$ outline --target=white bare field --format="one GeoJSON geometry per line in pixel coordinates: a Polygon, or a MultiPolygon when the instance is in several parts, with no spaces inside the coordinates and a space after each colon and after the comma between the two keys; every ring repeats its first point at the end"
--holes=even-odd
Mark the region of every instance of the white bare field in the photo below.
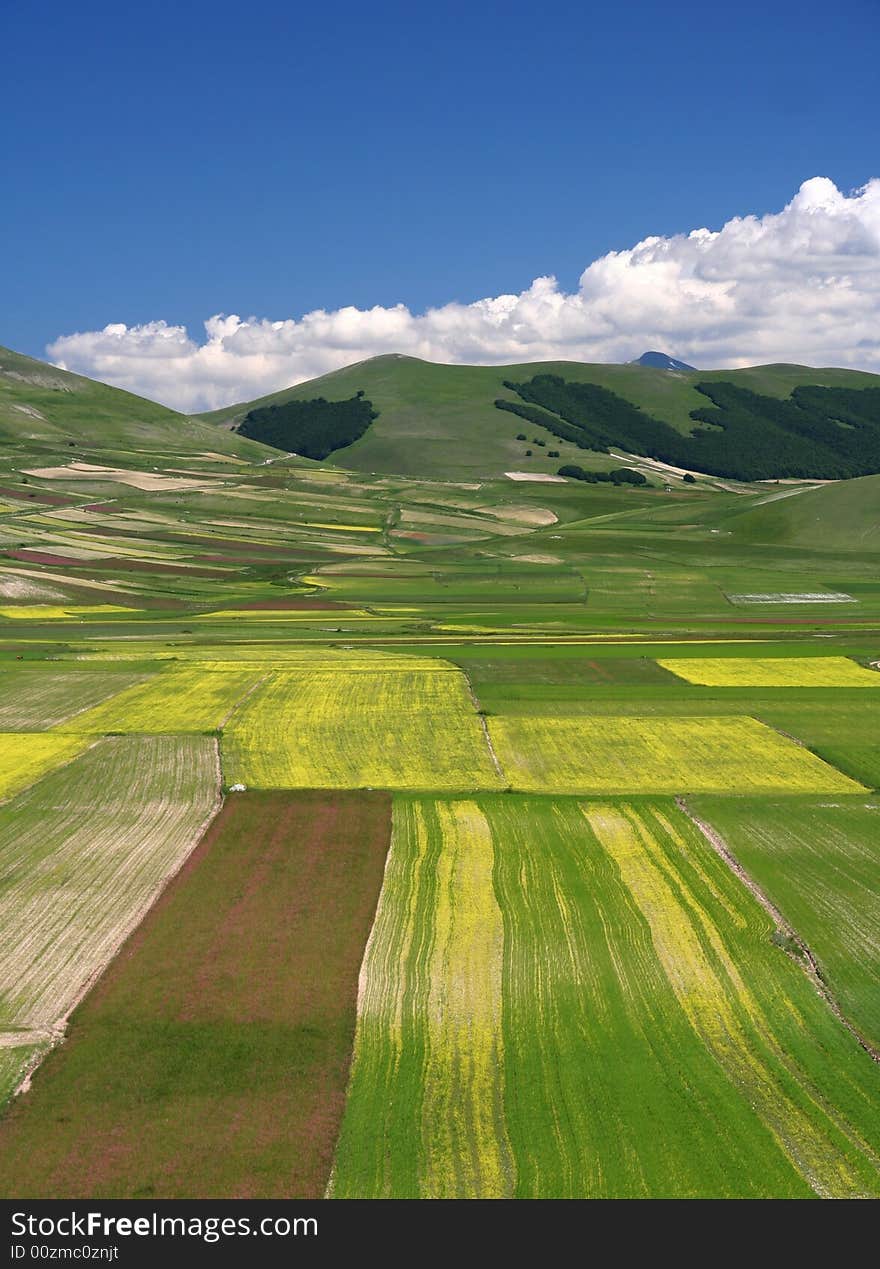
{"type": "Polygon", "coordinates": [[[170,876],[178,870],[200,838],[219,803],[219,769],[214,737],[110,737],[0,808],[0,1030],[8,1045],[17,1031],[30,1043],[57,1038],[70,1011],[141,919],[170,876]]]}

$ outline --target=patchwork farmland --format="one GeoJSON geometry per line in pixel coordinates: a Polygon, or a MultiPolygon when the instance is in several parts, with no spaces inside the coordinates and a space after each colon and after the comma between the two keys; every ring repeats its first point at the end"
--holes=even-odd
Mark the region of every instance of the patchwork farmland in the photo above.
{"type": "MultiPolygon", "coordinates": [[[[128,1197],[880,1197],[880,930],[877,925],[880,764],[880,555],[872,535],[840,535],[841,485],[797,485],[771,505],[766,484],[645,471],[646,485],[518,480],[517,415],[495,410],[500,472],[479,475],[472,454],[443,471],[397,475],[376,435],[356,442],[384,474],[301,458],[156,409],[155,421],[70,459],[66,440],[12,441],[0,459],[0,1186],[3,1196],[128,1197]]],[[[846,508],[880,513],[878,476],[848,482],[846,508]]]]}

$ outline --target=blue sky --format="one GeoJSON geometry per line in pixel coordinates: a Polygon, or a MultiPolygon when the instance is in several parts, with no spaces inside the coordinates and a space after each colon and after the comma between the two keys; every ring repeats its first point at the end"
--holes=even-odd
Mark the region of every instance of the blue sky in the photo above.
{"type": "Polygon", "coordinates": [[[815,3],[665,4],[397,4],[186,3],[141,5],[49,2],[6,11],[2,103],[5,194],[0,204],[0,342],[38,356],[60,334],[163,320],[200,333],[203,320],[216,312],[285,319],[320,308],[406,304],[410,310],[520,291],[550,273],[569,291],[591,260],[644,238],[721,225],[732,216],[780,210],[810,176],[829,176],[845,192],[879,174],[875,88],[880,39],[876,3],[848,0],[829,8],[815,3]]]}

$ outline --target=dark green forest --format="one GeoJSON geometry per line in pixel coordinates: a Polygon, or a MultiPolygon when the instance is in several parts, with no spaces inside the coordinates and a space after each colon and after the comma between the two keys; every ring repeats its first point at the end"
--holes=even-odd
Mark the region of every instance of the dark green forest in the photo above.
{"type": "Polygon", "coordinates": [[[644,485],[648,483],[646,478],[641,472],[628,468],[622,468],[606,471],[586,470],[576,464],[564,464],[558,468],[558,475],[592,483],[612,483],[616,485],[626,484],[637,485],[644,485]]]}
{"type": "Polygon", "coordinates": [[[556,375],[539,375],[525,383],[504,382],[525,403],[496,401],[496,405],[540,425],[585,449],[606,453],[612,447],[695,470],[742,480],[755,480],[787,477],[838,479],[880,472],[880,390],[798,386],[786,400],[759,395],[726,381],[702,382],[695,386],[712,404],[691,412],[692,420],[706,425],[684,435],[611,391],[594,384],[570,383],[556,375]]]}
{"type": "Polygon", "coordinates": [[[287,452],[322,461],[332,452],[350,445],[364,434],[378,413],[360,391],[354,397],[341,401],[331,401],[321,398],[305,401],[292,400],[282,404],[254,409],[247,414],[237,429],[240,435],[287,452]]]}

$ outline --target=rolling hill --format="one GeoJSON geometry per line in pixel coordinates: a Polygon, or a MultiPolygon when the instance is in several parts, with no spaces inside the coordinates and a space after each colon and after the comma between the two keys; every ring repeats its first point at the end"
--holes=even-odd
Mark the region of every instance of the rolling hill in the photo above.
{"type": "Polygon", "coordinates": [[[696,427],[691,411],[704,411],[713,404],[695,385],[702,383],[727,383],[765,397],[783,400],[802,385],[851,390],[880,387],[880,376],[851,370],[821,369],[784,364],[733,370],[683,372],[635,364],[612,365],[560,362],[485,367],[436,364],[395,354],[373,358],[249,403],[243,403],[199,416],[202,420],[229,428],[239,426],[251,410],[319,398],[342,402],[361,392],[379,415],[365,433],[352,444],[331,454],[328,461],[348,469],[380,473],[459,479],[492,476],[512,469],[551,473],[566,461],[599,468],[620,465],[606,454],[596,454],[564,439],[545,427],[495,407],[496,399],[515,404],[521,400],[504,382],[522,383],[539,375],[556,375],[570,384],[590,384],[611,393],[685,437],[696,427]],[[559,457],[549,457],[550,450],[559,450],[559,457]]]}
{"type": "Polygon", "coordinates": [[[723,521],[725,528],[742,541],[833,551],[837,550],[880,551],[880,474],[787,493],[781,490],[768,495],[768,500],[723,521]]]}
{"type": "Polygon", "coordinates": [[[114,387],[63,370],[0,346],[0,445],[21,447],[27,450],[55,450],[72,445],[106,450],[127,450],[155,454],[216,450],[231,456],[260,458],[267,454],[263,447],[236,435],[225,433],[156,403],[114,387]]]}

